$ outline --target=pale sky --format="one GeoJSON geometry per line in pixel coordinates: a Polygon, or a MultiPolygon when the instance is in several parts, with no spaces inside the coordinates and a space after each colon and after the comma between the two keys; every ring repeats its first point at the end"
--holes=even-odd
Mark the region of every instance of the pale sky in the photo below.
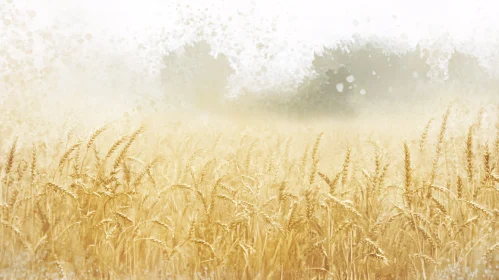
{"type": "Polygon", "coordinates": [[[350,39],[354,33],[366,39],[375,40],[389,51],[396,52],[412,48],[419,43],[432,48],[461,49],[489,61],[497,56],[499,37],[499,19],[496,1],[444,1],[440,0],[402,1],[385,0],[371,1],[327,1],[317,0],[295,1],[262,0],[242,1],[229,0],[225,1],[145,0],[138,1],[98,0],[14,0],[17,6],[36,11],[37,15],[30,27],[35,29],[52,24],[57,20],[70,25],[76,32],[93,34],[96,48],[106,49],[114,54],[135,53],[150,64],[169,51],[173,51],[186,44],[201,39],[210,43],[214,53],[223,53],[227,55],[236,73],[232,78],[232,84],[240,86],[260,86],[269,81],[258,81],[247,79],[265,67],[267,80],[297,80],[312,61],[314,52],[319,52],[323,47],[334,46],[339,40],[350,39]],[[123,38],[123,40],[110,42],[112,38],[123,38]],[[198,33],[201,29],[204,35],[200,38],[198,33]],[[264,50],[256,46],[264,44],[264,50]]]}

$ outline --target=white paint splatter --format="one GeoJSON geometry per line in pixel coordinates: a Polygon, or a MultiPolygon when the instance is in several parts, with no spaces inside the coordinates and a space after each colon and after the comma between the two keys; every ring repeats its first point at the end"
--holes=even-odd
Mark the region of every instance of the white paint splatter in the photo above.
{"type": "Polygon", "coordinates": [[[336,88],[338,92],[343,92],[344,87],[343,83],[340,83],[336,85],[336,88]]]}

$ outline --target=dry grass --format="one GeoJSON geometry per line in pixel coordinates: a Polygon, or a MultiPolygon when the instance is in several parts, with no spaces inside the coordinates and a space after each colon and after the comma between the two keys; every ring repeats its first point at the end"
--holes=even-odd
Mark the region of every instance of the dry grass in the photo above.
{"type": "Polygon", "coordinates": [[[375,135],[352,126],[290,124],[273,126],[269,124],[238,125],[222,128],[152,123],[120,136],[110,124],[84,137],[72,130],[59,141],[24,143],[21,136],[11,139],[1,158],[0,278],[137,279],[148,277],[155,279],[451,279],[495,279],[499,277],[498,239],[499,203],[499,176],[496,172],[499,161],[499,134],[482,120],[486,110],[481,109],[478,120],[461,124],[451,107],[435,120],[441,122],[436,132],[424,120],[408,134],[398,133],[396,128],[375,135]]]}

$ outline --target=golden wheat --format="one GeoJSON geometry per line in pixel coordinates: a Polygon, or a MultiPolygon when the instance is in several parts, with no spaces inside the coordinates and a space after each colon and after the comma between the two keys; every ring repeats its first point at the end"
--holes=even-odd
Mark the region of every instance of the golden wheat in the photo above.
{"type": "Polygon", "coordinates": [[[1,236],[0,278],[23,278],[11,269],[17,256],[27,258],[23,268],[31,278],[98,279],[145,278],[172,279],[227,279],[453,279],[470,275],[455,275],[454,268],[465,266],[479,279],[496,279],[499,275],[497,223],[499,195],[498,190],[499,132],[488,133],[482,120],[486,109],[480,109],[477,122],[452,129],[451,107],[443,115],[435,143],[431,141],[430,128],[433,118],[427,123],[421,136],[414,128],[414,138],[394,140],[396,134],[378,135],[339,126],[333,131],[319,124],[310,126],[307,134],[295,133],[293,129],[304,124],[255,125],[254,130],[237,123],[230,129],[211,130],[201,127],[180,129],[165,122],[161,130],[156,122],[146,131],[144,126],[124,136],[113,134],[110,124],[93,131],[85,144],[70,129],[65,145],[35,142],[25,146],[22,138],[4,139],[10,146],[1,158],[1,236]],[[464,152],[456,153],[455,144],[464,144],[464,152]],[[410,148],[419,144],[420,153],[414,153],[410,148]],[[176,132],[161,134],[169,129],[176,132]]]}

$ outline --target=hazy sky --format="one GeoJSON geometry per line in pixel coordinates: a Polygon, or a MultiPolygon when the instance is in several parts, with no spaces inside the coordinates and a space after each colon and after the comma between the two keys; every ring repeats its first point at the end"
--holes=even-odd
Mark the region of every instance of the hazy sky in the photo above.
{"type": "Polygon", "coordinates": [[[350,34],[354,32],[387,36],[403,33],[412,38],[447,32],[457,39],[463,40],[472,36],[478,36],[487,28],[499,30],[499,23],[495,1],[399,1],[380,0],[376,1],[326,1],[318,0],[296,1],[259,0],[247,1],[216,1],[212,0],[200,1],[173,0],[167,1],[159,0],[125,1],[109,0],[105,1],[95,0],[16,0],[15,3],[19,6],[29,7],[38,12],[39,23],[48,22],[55,18],[70,21],[83,20],[90,29],[101,27],[111,31],[124,32],[126,27],[133,29],[145,29],[172,28],[171,22],[179,17],[190,15],[194,17],[202,15],[213,20],[223,22],[229,17],[246,17],[258,27],[260,20],[278,22],[282,29],[294,28],[292,34],[308,39],[316,39],[332,36],[332,34],[350,34]],[[353,25],[354,20],[357,24],[353,25]]]}
{"type": "Polygon", "coordinates": [[[267,84],[298,80],[306,74],[314,55],[326,47],[336,46],[340,40],[351,40],[354,34],[362,39],[373,41],[382,46],[389,52],[401,52],[412,49],[419,44],[431,50],[436,49],[443,52],[443,60],[454,48],[482,58],[482,62],[498,68],[499,20],[495,1],[437,1],[433,0],[411,1],[357,1],[353,0],[343,1],[312,0],[300,1],[256,0],[248,1],[227,1],[143,0],[139,1],[95,0],[13,0],[18,7],[35,11],[37,15],[29,27],[34,29],[52,24],[57,21],[67,25],[64,30],[93,34],[93,47],[114,55],[135,54],[150,68],[164,55],[189,43],[204,40],[210,44],[214,55],[221,52],[227,56],[235,73],[230,79],[235,91],[243,87],[263,87],[267,84]]]}

